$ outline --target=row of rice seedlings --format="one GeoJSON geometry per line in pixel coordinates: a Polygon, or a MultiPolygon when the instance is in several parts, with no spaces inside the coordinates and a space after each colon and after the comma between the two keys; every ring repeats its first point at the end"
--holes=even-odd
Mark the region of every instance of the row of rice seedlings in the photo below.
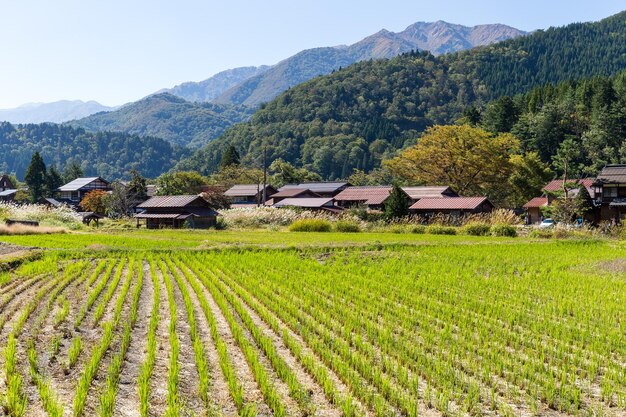
{"type": "MultiPolygon", "coordinates": [[[[87,313],[92,307],[98,297],[105,287],[114,268],[115,268],[116,262],[112,261],[96,285],[89,293],[86,303],[82,306],[80,310],[77,314],[74,323],[74,328],[77,329],[79,328],[85,318],[87,313]]],[[[97,277],[100,275],[93,274],[97,277]]]]}
{"type": "Polygon", "coordinates": [[[224,376],[229,389],[230,394],[236,406],[240,416],[256,414],[256,409],[253,403],[244,403],[244,389],[237,377],[234,368],[232,360],[228,351],[228,347],[219,333],[216,320],[213,312],[204,294],[201,286],[195,276],[183,270],[185,277],[192,287],[199,301],[205,317],[209,325],[211,336],[218,352],[220,367],[224,376]]]}
{"type": "MultiPolygon", "coordinates": [[[[122,259],[117,268],[112,281],[107,290],[104,296],[100,301],[95,311],[94,316],[93,326],[96,327],[99,323],[101,319],[104,314],[106,307],[114,295],[120,281],[126,265],[127,259],[122,259]]],[[[129,269],[128,276],[126,283],[125,289],[127,292],[130,285],[132,274],[129,269]]],[[[130,267],[132,269],[132,262],[130,267]]],[[[123,295],[119,297],[124,298],[123,295]]]]}
{"type": "Polygon", "coordinates": [[[212,282],[203,276],[199,276],[200,280],[210,292],[212,297],[216,302],[229,325],[232,334],[236,342],[241,349],[251,369],[259,387],[268,405],[273,412],[275,417],[283,417],[285,414],[285,407],[282,400],[269,376],[259,360],[259,354],[255,347],[248,341],[243,330],[232,313],[225,298],[221,294],[214,286],[212,282]]]}
{"type": "MultiPolygon", "coordinates": [[[[113,359],[108,369],[108,374],[105,386],[99,397],[99,402],[100,406],[99,411],[100,415],[104,417],[109,417],[113,415],[115,400],[118,390],[121,371],[127,351],[131,341],[132,331],[136,323],[138,311],[139,299],[143,283],[143,269],[141,266],[141,259],[138,263],[137,283],[133,293],[130,316],[124,328],[121,345],[120,349],[113,359]]],[[[134,275],[131,273],[134,262],[132,260],[129,266],[129,277],[134,275]]],[[[126,281],[130,284],[130,278],[126,281]]]]}
{"type": "Polygon", "coordinates": [[[64,406],[51,386],[49,380],[41,376],[39,370],[35,347],[34,343],[31,343],[29,347],[28,354],[31,378],[37,386],[38,392],[44,409],[49,417],[62,417],[64,413],[64,406]]]}
{"type": "MultiPolygon", "coordinates": [[[[73,416],[78,417],[83,415],[86,404],[86,400],[89,389],[98,369],[99,365],[110,346],[113,338],[113,332],[118,326],[122,315],[117,315],[116,318],[102,324],[104,331],[100,344],[93,349],[92,355],[89,361],[85,366],[80,376],[75,393],[73,405],[73,416]]],[[[125,301],[127,292],[118,296],[115,309],[121,309],[125,301]]],[[[112,268],[109,268],[104,276],[109,276],[112,268]]],[[[125,264],[124,259],[120,264],[125,264]]]]}
{"type": "Polygon", "coordinates": [[[178,363],[179,349],[179,340],[176,331],[177,311],[171,279],[167,273],[167,269],[160,259],[158,265],[163,277],[167,292],[170,316],[169,331],[170,351],[168,381],[167,408],[165,413],[166,417],[176,417],[181,413],[181,408],[178,391],[180,363],[178,363]]]}
{"type": "Polygon", "coordinates": [[[207,414],[209,414],[209,403],[208,392],[210,384],[210,376],[203,343],[198,331],[196,324],[196,319],[193,305],[188,288],[179,274],[176,267],[169,257],[165,259],[165,263],[169,269],[171,274],[175,279],[183,298],[187,315],[189,326],[190,336],[193,346],[197,371],[199,379],[199,391],[200,397],[205,407],[207,414]]]}
{"type": "Polygon", "coordinates": [[[110,260],[106,259],[101,259],[97,265],[97,266],[93,272],[86,281],[85,284],[85,290],[89,290],[92,286],[93,284],[102,273],[105,269],[107,265],[110,260]]]}
{"type": "Polygon", "coordinates": [[[69,369],[73,368],[77,362],[82,352],[82,340],[79,334],[72,340],[70,347],[68,351],[68,358],[66,368],[66,374],[69,369]]]}
{"type": "Polygon", "coordinates": [[[54,319],[53,326],[55,329],[59,327],[61,323],[65,321],[69,314],[70,306],[69,300],[64,297],[59,300],[59,305],[60,307],[56,314],[54,319]]]}
{"type": "Polygon", "coordinates": [[[281,323],[277,319],[267,308],[257,301],[238,284],[231,280],[227,275],[223,277],[227,279],[226,283],[252,310],[256,312],[259,316],[277,335],[281,336],[284,343],[294,356],[303,366],[321,388],[330,403],[339,407],[345,417],[360,416],[364,414],[350,393],[341,393],[337,388],[326,367],[322,365],[315,356],[304,352],[303,348],[297,340],[292,336],[287,328],[281,323]]]}
{"type": "Polygon", "coordinates": [[[151,316],[147,338],[147,353],[146,358],[141,367],[138,380],[138,387],[140,402],[140,413],[141,417],[147,417],[149,409],[150,385],[150,380],[153,373],[156,356],[157,341],[156,338],[156,332],[159,322],[160,294],[160,285],[153,259],[149,259],[149,264],[152,282],[154,289],[153,308],[152,306],[151,316]]]}
{"type": "Polygon", "coordinates": [[[218,290],[228,300],[229,304],[233,307],[245,326],[250,332],[253,338],[269,360],[273,368],[279,377],[288,385],[290,392],[290,396],[296,400],[301,408],[307,415],[311,413],[311,399],[309,394],[297,378],[294,372],[277,352],[272,339],[267,336],[256,326],[248,313],[243,307],[240,302],[231,292],[227,291],[219,281],[214,281],[218,290]]]}

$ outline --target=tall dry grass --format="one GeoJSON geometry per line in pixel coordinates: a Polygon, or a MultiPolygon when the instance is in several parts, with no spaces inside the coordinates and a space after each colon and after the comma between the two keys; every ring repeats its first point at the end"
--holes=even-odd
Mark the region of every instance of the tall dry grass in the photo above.
{"type": "Polygon", "coordinates": [[[5,225],[0,225],[0,235],[26,235],[49,234],[61,234],[69,232],[67,229],[62,227],[44,226],[33,226],[21,225],[17,224],[9,226],[5,225]]]}

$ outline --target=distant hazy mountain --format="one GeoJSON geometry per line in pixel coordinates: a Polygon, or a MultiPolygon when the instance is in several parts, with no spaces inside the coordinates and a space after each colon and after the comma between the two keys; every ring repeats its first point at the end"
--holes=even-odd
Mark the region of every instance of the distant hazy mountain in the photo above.
{"type": "Polygon", "coordinates": [[[249,78],[264,73],[270,66],[263,66],[257,67],[251,66],[249,67],[242,67],[223,71],[201,82],[187,82],[176,86],[170,89],[163,89],[157,93],[169,93],[193,102],[198,102],[211,101],[216,98],[229,89],[239,84],[249,78]]]}
{"type": "Polygon", "coordinates": [[[29,103],[13,109],[0,110],[0,121],[7,121],[16,124],[51,122],[58,123],[85,117],[98,112],[111,110],[114,108],[101,105],[95,101],[84,102],[80,100],[63,100],[50,103],[29,103]]]}
{"type": "Polygon", "coordinates": [[[122,132],[135,135],[158,137],[177,145],[195,147],[204,145],[209,141],[221,135],[225,129],[236,123],[247,120],[252,113],[252,109],[243,106],[223,105],[208,103],[193,103],[168,93],[162,93],[149,96],[136,102],[128,104],[114,111],[97,113],[82,119],[69,122],[72,126],[85,128],[90,131],[103,131],[122,132]]]}
{"type": "Polygon", "coordinates": [[[382,30],[350,46],[326,47],[305,50],[234,86],[215,99],[215,103],[241,104],[256,106],[264,102],[268,102],[287,89],[320,75],[328,74],[337,69],[361,61],[371,59],[390,58],[412,50],[427,50],[436,55],[464,50],[524,35],[527,33],[505,25],[498,24],[469,27],[440,21],[432,23],[419,22],[398,33],[382,30]]]}

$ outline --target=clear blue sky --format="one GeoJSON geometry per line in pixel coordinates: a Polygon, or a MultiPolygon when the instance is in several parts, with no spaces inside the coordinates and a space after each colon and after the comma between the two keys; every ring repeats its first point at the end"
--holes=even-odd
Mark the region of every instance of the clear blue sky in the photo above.
{"type": "Polygon", "coordinates": [[[224,69],[249,65],[272,64],[305,48],[352,43],[383,28],[394,31],[402,30],[412,22],[441,20],[468,25],[488,23],[502,23],[526,30],[559,26],[572,22],[597,20],[626,9],[625,0],[498,0],[442,0],[436,1],[406,0],[168,0],[7,0],[0,3],[0,42],[3,58],[0,67],[0,108],[12,107],[28,102],[44,102],[66,99],[96,100],[109,106],[136,100],[159,89],[187,81],[200,81],[224,69]]]}

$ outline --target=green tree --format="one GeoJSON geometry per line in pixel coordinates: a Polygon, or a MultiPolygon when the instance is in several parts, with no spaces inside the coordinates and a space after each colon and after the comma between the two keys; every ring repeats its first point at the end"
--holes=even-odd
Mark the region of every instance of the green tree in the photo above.
{"type": "Polygon", "coordinates": [[[204,177],[196,172],[171,172],[160,175],[156,180],[157,186],[157,194],[162,196],[165,195],[187,195],[200,194],[202,191],[202,187],[207,184],[208,180],[204,177]]]}
{"type": "Polygon", "coordinates": [[[131,178],[127,185],[128,196],[132,201],[137,203],[135,205],[147,200],[148,197],[147,192],[147,183],[145,178],[135,169],[130,171],[131,178]]]}
{"type": "Polygon", "coordinates": [[[537,153],[530,152],[524,155],[513,155],[510,160],[513,167],[512,173],[508,179],[508,183],[510,186],[510,193],[507,199],[508,204],[513,207],[519,207],[532,198],[542,194],[542,189],[549,180],[553,178],[553,174],[548,165],[542,161],[537,153]]]}
{"type": "Polygon", "coordinates": [[[395,184],[394,185],[391,192],[389,197],[385,203],[385,217],[389,220],[401,217],[408,215],[409,203],[406,194],[402,190],[399,185],[395,184]]]}
{"type": "Polygon", "coordinates": [[[305,182],[313,182],[321,180],[321,176],[318,174],[303,168],[298,168],[280,158],[272,162],[268,169],[272,176],[271,180],[273,185],[279,187],[288,184],[297,184],[305,182]]]}
{"type": "Polygon", "coordinates": [[[68,183],[76,179],[84,176],[83,170],[80,164],[76,161],[72,161],[65,165],[63,172],[63,182],[68,183]]]}
{"type": "Polygon", "coordinates": [[[220,163],[220,168],[224,168],[233,165],[240,165],[240,155],[236,149],[233,145],[229,145],[226,149],[222,155],[220,163]]]}
{"type": "Polygon", "coordinates": [[[52,164],[48,169],[46,180],[46,188],[45,192],[47,196],[53,196],[57,188],[63,185],[63,179],[58,170],[52,164]]]}
{"type": "Polygon", "coordinates": [[[43,159],[36,150],[32,157],[24,178],[29,190],[30,198],[32,202],[36,202],[42,197],[43,197],[46,190],[47,178],[47,173],[46,166],[43,159]]]}

